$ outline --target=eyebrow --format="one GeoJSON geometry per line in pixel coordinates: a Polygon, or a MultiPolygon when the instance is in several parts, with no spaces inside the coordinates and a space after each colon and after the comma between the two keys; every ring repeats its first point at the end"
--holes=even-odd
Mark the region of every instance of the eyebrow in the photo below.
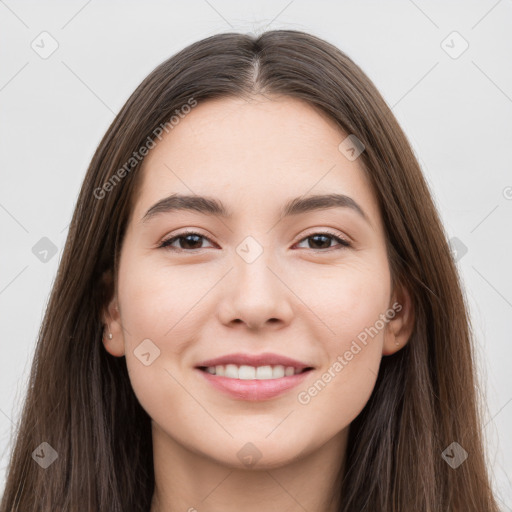
{"type": "MultiPolygon", "coordinates": [[[[162,199],[150,207],[140,222],[146,222],[157,215],[163,213],[167,213],[175,211],[194,211],[206,215],[221,217],[228,219],[233,218],[233,213],[226,208],[221,201],[211,197],[206,197],[195,195],[174,194],[162,199]]],[[[326,209],[337,208],[348,208],[354,211],[371,225],[371,223],[367,215],[355,200],[348,196],[343,194],[325,194],[321,195],[312,195],[305,197],[297,197],[287,202],[281,210],[281,217],[285,217],[303,214],[309,212],[326,209]]]]}

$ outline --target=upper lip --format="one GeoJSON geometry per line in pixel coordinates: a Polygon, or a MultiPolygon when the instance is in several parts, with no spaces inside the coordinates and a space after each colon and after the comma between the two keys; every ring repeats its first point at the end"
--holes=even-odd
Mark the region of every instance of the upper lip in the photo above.
{"type": "Polygon", "coordinates": [[[312,368],[312,366],[288,357],[277,354],[269,353],[265,353],[256,355],[252,354],[234,353],[212,359],[206,360],[198,364],[196,367],[211,367],[221,365],[234,364],[238,366],[242,365],[255,366],[253,367],[272,365],[281,365],[285,367],[293,367],[300,370],[307,368],[312,368]]]}

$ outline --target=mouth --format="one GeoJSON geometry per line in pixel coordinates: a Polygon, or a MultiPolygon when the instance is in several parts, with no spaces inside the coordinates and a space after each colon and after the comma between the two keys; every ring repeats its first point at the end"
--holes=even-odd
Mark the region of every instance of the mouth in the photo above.
{"type": "Polygon", "coordinates": [[[252,355],[248,354],[233,354],[201,362],[195,368],[214,389],[238,400],[247,400],[254,401],[271,399],[280,395],[301,383],[313,371],[314,367],[287,357],[273,354],[252,355]]]}
{"type": "Polygon", "coordinates": [[[198,369],[211,375],[223,377],[230,379],[249,380],[271,380],[280,379],[285,377],[289,377],[307,372],[313,369],[312,367],[299,368],[294,366],[272,365],[255,366],[228,364],[226,365],[204,366],[199,366],[198,369]]]}

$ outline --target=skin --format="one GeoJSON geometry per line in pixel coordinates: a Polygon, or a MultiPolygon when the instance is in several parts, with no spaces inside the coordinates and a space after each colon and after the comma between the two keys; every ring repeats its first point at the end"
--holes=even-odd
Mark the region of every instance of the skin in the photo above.
{"type": "Polygon", "coordinates": [[[200,103],[151,150],[142,165],[143,178],[123,243],[115,294],[102,317],[114,338],[104,340],[105,349],[114,356],[125,356],[131,383],[139,401],[151,418],[156,482],[151,511],[319,511],[336,511],[337,470],[343,469],[349,428],[372,394],[382,357],[398,351],[407,343],[413,327],[413,313],[408,290],[398,287],[393,291],[379,206],[358,158],[351,162],[337,148],[346,136],[332,120],[308,104],[292,98],[255,96],[250,99],[218,99],[200,103]],[[303,383],[277,397],[257,402],[237,400],[214,389],[194,367],[203,360],[235,352],[272,352],[292,357],[315,367],[303,383]],[[143,223],[141,219],[153,204],[172,193],[205,195],[219,199],[235,214],[230,221],[190,211],[162,213],[143,223]],[[378,320],[397,301],[402,309],[394,316],[307,404],[299,403],[297,394],[311,387],[350,347],[359,334],[378,320]],[[286,201],[299,196],[335,192],[351,196],[367,214],[369,223],[349,208],[330,208],[279,220],[278,213],[286,201]],[[261,245],[263,254],[248,264],[235,250],[249,234],[261,245]],[[146,367],[133,352],[147,338],[160,350],[160,355],[146,367]],[[236,454],[250,441],[262,455],[255,466],[248,467],[236,454]],[[174,241],[177,253],[158,244],[184,231],[187,227],[207,238],[174,241]],[[346,249],[333,238],[317,241],[307,238],[326,229],[353,243],[346,249]]]}

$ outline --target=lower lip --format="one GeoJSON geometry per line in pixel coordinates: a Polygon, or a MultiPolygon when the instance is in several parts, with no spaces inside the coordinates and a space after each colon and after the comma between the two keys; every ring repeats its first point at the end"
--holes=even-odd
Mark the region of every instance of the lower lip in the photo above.
{"type": "Polygon", "coordinates": [[[254,401],[271,399],[289,390],[302,382],[312,370],[293,375],[275,379],[261,380],[256,379],[248,380],[229,378],[214,375],[202,370],[196,369],[212,386],[234,398],[242,400],[250,400],[254,401]]]}

